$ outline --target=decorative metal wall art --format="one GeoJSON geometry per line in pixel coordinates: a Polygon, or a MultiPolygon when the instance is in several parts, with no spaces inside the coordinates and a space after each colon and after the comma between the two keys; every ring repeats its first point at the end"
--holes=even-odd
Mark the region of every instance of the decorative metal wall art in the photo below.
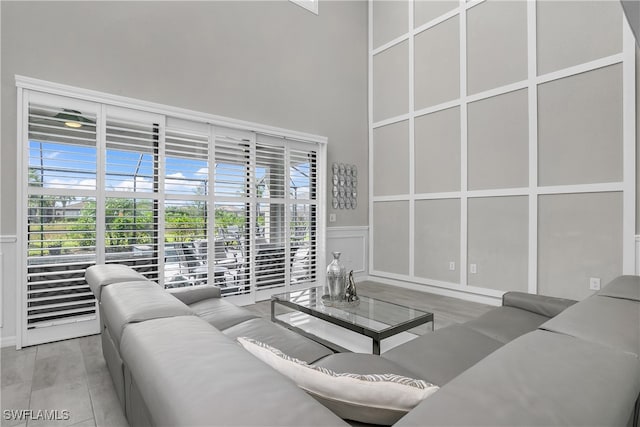
{"type": "Polygon", "coordinates": [[[332,205],[333,209],[355,209],[357,206],[357,184],[358,180],[357,167],[354,165],[339,163],[333,163],[332,168],[332,205]]]}

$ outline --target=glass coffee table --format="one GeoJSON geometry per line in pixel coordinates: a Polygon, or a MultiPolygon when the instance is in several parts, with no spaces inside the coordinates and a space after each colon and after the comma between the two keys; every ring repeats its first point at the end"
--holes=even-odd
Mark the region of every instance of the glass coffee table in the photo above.
{"type": "Polygon", "coordinates": [[[336,307],[326,305],[322,302],[323,286],[273,295],[271,299],[271,320],[318,342],[338,352],[361,351],[364,345],[371,339],[373,354],[381,354],[381,341],[387,338],[397,340],[396,346],[418,336],[407,331],[418,326],[431,322],[431,329],[434,329],[434,317],[432,313],[360,295],[359,304],[336,307]],[[360,336],[353,336],[354,332],[360,336]]]}

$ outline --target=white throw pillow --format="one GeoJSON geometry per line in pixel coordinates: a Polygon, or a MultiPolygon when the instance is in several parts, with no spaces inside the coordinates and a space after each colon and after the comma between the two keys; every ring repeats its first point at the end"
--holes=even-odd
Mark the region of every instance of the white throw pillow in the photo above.
{"type": "Polygon", "coordinates": [[[261,342],[245,337],[238,337],[238,342],[249,352],[295,382],[300,387],[319,400],[342,418],[369,423],[390,425],[394,423],[424,399],[437,391],[439,387],[424,381],[393,374],[378,374],[364,375],[348,373],[337,373],[325,368],[316,366],[286,355],[279,350],[261,342]]]}

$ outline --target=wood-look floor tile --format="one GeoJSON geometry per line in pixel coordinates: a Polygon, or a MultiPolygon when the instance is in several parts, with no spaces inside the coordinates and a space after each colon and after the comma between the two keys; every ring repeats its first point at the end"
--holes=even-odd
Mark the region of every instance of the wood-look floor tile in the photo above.
{"type": "Polygon", "coordinates": [[[72,426],[69,427],[96,427],[96,424],[94,419],[93,417],[88,419],[72,425],[72,426]]]}
{"type": "Polygon", "coordinates": [[[106,375],[101,377],[104,381],[95,381],[89,386],[89,390],[91,398],[95,420],[96,427],[128,427],[128,423],[120,405],[120,402],[114,388],[110,375],[106,375]]]}
{"type": "Polygon", "coordinates": [[[21,420],[16,418],[12,419],[5,419],[5,410],[25,410],[30,408],[31,386],[31,381],[23,382],[11,384],[6,386],[3,384],[0,391],[0,397],[2,412],[1,426],[11,427],[26,424],[26,420],[21,420]]]}
{"type": "Polygon", "coordinates": [[[77,355],[81,354],[81,351],[78,339],[68,339],[70,340],[59,341],[45,344],[37,345],[37,353],[36,360],[45,358],[53,356],[58,356],[77,355]]]}
{"type": "Polygon", "coordinates": [[[78,349],[78,353],[70,353],[50,356],[42,358],[36,358],[33,379],[33,390],[35,391],[59,385],[74,383],[81,381],[86,383],[86,372],[82,356],[78,349]]]}
{"type": "Polygon", "coordinates": [[[64,410],[69,411],[69,419],[53,421],[49,420],[33,420],[28,422],[28,427],[45,426],[57,427],[60,426],[69,426],[89,419],[93,420],[93,412],[87,384],[84,379],[81,381],[54,386],[32,391],[30,407],[35,411],[40,410],[64,410]]]}
{"type": "Polygon", "coordinates": [[[36,357],[36,347],[28,349],[18,350],[11,348],[7,350],[3,349],[0,359],[0,368],[1,374],[0,383],[3,387],[18,383],[27,382],[31,382],[34,374],[35,361],[36,357]]]}

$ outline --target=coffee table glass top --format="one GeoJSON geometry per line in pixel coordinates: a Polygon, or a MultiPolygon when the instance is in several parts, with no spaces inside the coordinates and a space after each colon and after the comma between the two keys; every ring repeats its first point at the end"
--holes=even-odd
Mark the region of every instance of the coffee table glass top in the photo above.
{"type": "Polygon", "coordinates": [[[312,288],[273,295],[272,300],[300,311],[306,312],[324,318],[329,321],[333,320],[337,323],[347,323],[355,327],[374,332],[381,333],[407,325],[433,318],[431,313],[361,295],[359,304],[337,307],[325,306],[322,301],[323,287],[312,288]]]}

